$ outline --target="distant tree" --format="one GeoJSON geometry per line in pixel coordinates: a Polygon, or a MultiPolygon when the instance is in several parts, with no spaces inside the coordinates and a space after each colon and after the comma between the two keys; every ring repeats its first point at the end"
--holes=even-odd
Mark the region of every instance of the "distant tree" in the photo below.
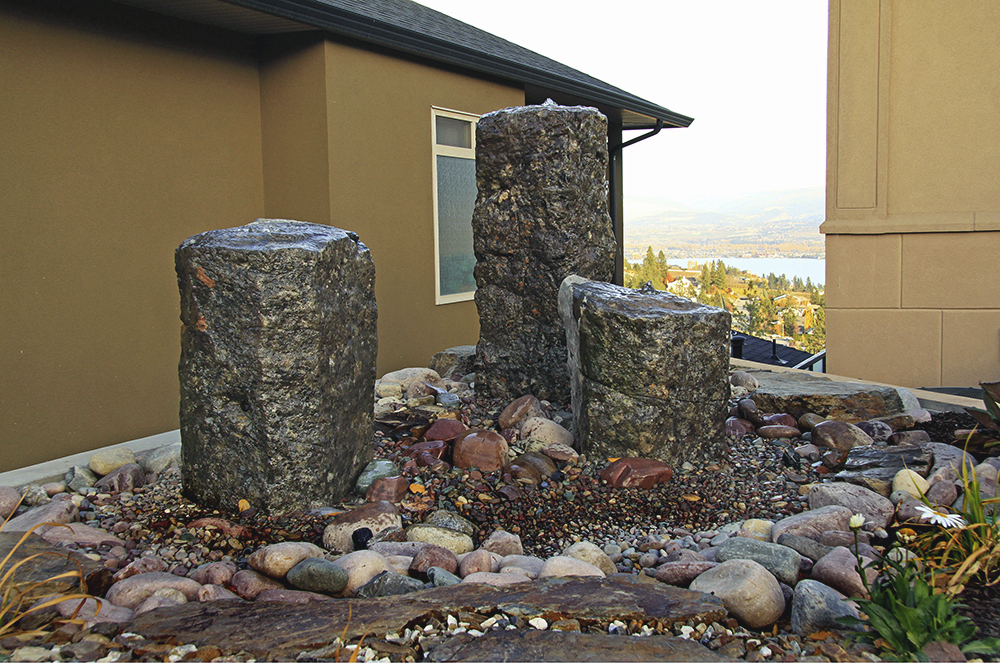
{"type": "Polygon", "coordinates": [[[796,331],[797,315],[794,309],[789,307],[784,310],[782,318],[784,334],[790,337],[794,336],[796,331]]]}
{"type": "Polygon", "coordinates": [[[715,261],[712,267],[711,274],[712,284],[720,289],[725,289],[727,282],[727,275],[725,266],[722,260],[715,261]]]}

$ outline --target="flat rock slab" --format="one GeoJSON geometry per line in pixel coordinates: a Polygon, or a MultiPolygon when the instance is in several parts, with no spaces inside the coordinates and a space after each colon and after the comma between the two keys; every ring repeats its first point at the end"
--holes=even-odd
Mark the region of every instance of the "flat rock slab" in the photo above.
{"type": "Polygon", "coordinates": [[[810,411],[828,418],[852,423],[902,412],[905,408],[898,392],[895,388],[849,382],[836,382],[824,377],[802,374],[753,371],[752,374],[760,386],[751,395],[759,410],[763,412],[786,413],[798,417],[810,411]]]}
{"type": "Polygon", "coordinates": [[[495,631],[478,638],[464,634],[455,637],[431,651],[428,660],[433,661],[639,661],[732,661],[694,641],[680,638],[658,636],[641,638],[570,632],[523,630],[495,631]]]}
{"type": "MultiPolygon", "coordinates": [[[[583,625],[637,619],[666,628],[679,621],[713,622],[724,618],[727,614],[721,600],[708,594],[669,586],[599,578],[552,578],[498,588],[482,584],[467,583],[377,599],[349,599],[303,604],[290,604],[223,601],[202,604],[190,603],[141,614],[127,628],[153,641],[168,641],[217,646],[226,651],[245,651],[257,656],[292,657],[301,651],[325,647],[344,632],[345,641],[361,636],[380,637],[389,632],[401,632],[407,625],[433,614],[479,611],[488,616],[500,611],[528,619],[541,615],[550,620],[575,618],[583,625]]],[[[575,657],[582,654],[576,648],[567,654],[575,657]]],[[[612,656],[609,660],[626,660],[612,656]]]]}
{"type": "MultiPolygon", "coordinates": [[[[57,547],[47,542],[36,534],[31,534],[17,548],[4,569],[9,569],[19,562],[33,556],[38,556],[19,567],[13,576],[13,588],[18,592],[29,588],[32,584],[42,582],[39,586],[29,589],[26,598],[31,599],[50,594],[59,594],[83,591],[95,595],[102,595],[112,584],[111,572],[101,564],[76,552],[57,547]],[[81,588],[76,578],[70,577],[49,580],[57,575],[80,568],[84,579],[84,587],[81,588]]],[[[21,538],[23,532],[0,533],[0,560],[4,559],[21,538]]]]}
{"type": "Polygon", "coordinates": [[[928,474],[934,453],[928,448],[907,446],[887,447],[862,446],[851,449],[845,462],[845,469],[834,476],[836,481],[844,481],[865,487],[887,498],[891,492],[892,480],[899,471],[905,468],[913,470],[925,478],[928,474]]]}

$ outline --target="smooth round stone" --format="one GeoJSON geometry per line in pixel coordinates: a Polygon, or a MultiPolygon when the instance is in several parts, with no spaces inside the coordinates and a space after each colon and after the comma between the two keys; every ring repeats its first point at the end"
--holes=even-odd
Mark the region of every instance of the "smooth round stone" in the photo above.
{"type": "Polygon", "coordinates": [[[367,503],[357,508],[336,516],[324,530],[323,541],[323,546],[329,550],[348,552],[354,550],[353,534],[357,529],[368,528],[375,536],[384,530],[394,528],[400,528],[402,524],[401,515],[397,507],[389,502],[382,501],[367,503]]]}
{"type": "Polygon", "coordinates": [[[323,558],[311,557],[301,561],[287,572],[287,581],[300,590],[329,594],[335,594],[341,592],[346,586],[348,582],[348,573],[343,567],[323,558]]]}
{"type": "Polygon", "coordinates": [[[927,480],[914,470],[904,468],[895,475],[892,482],[892,491],[904,491],[918,499],[927,492],[930,486],[927,480]]]}
{"type": "Polygon", "coordinates": [[[524,395],[509,404],[501,413],[498,418],[499,427],[504,430],[514,428],[519,428],[521,423],[526,419],[533,417],[538,417],[543,416],[543,413],[540,402],[534,395],[524,395]]]}
{"type": "Polygon", "coordinates": [[[557,555],[546,560],[540,573],[538,578],[551,577],[584,576],[605,577],[606,573],[601,569],[590,563],[571,557],[561,555],[557,555]]]}
{"type": "Polygon", "coordinates": [[[472,429],[454,438],[453,443],[453,460],[456,467],[466,468],[475,467],[485,473],[492,472],[505,466],[508,461],[508,443],[502,436],[495,432],[482,429],[472,429]]]}
{"type": "Polygon", "coordinates": [[[406,528],[407,540],[425,542],[446,548],[457,555],[472,551],[474,547],[471,536],[451,529],[425,524],[416,524],[406,528]]]}
{"type": "Polygon", "coordinates": [[[844,482],[834,482],[814,485],[808,496],[810,510],[830,505],[840,505],[848,508],[854,513],[859,513],[863,515],[867,522],[872,522],[878,527],[887,527],[892,520],[895,510],[893,503],[888,499],[877,493],[864,487],[844,482]]]}
{"type": "MultiPolygon", "coordinates": [[[[772,521],[763,519],[749,519],[742,522],[735,536],[755,539],[761,541],[768,542],[772,541],[771,534],[774,524],[772,521]]],[[[721,545],[721,543],[711,545],[721,545]]]]}
{"type": "Polygon", "coordinates": [[[767,426],[776,425],[785,426],[797,429],[797,422],[795,418],[789,414],[785,413],[776,413],[763,418],[762,423],[767,426]]]}
{"type": "Polygon", "coordinates": [[[426,524],[449,529],[465,534],[471,537],[475,532],[476,528],[470,521],[454,512],[443,510],[438,510],[431,513],[426,520],[426,524]]]}
{"type": "Polygon", "coordinates": [[[446,418],[438,418],[430,427],[424,435],[424,439],[428,441],[449,441],[469,429],[463,423],[454,419],[446,418]]]}
{"type": "Polygon", "coordinates": [[[654,577],[659,581],[674,586],[686,587],[699,575],[718,565],[715,561],[702,560],[704,561],[689,561],[667,562],[658,566],[654,577]]]}
{"type": "Polygon", "coordinates": [[[798,418],[797,423],[798,428],[803,431],[812,431],[815,426],[827,419],[815,413],[805,413],[798,418]]]}
{"type": "MultiPolygon", "coordinates": [[[[857,571],[857,559],[853,553],[845,547],[836,547],[815,563],[812,570],[812,578],[841,592],[850,597],[868,598],[860,575],[857,571]]],[[[871,560],[862,556],[862,562],[866,569],[866,574],[869,584],[874,582],[878,572],[870,566],[871,560]]]]}
{"type": "Polygon", "coordinates": [[[741,387],[751,391],[756,390],[759,386],[758,382],[754,376],[748,372],[744,371],[734,371],[730,376],[730,384],[733,386],[741,387]]]}
{"type": "Polygon", "coordinates": [[[805,579],[796,584],[792,600],[791,617],[791,627],[796,634],[805,637],[813,633],[848,628],[836,621],[840,617],[859,617],[857,609],[847,602],[843,594],[815,580],[805,579]]]}
{"type": "Polygon", "coordinates": [[[459,566],[459,577],[465,577],[473,573],[486,572],[495,573],[500,571],[499,560],[494,561],[494,557],[489,552],[481,548],[464,555],[459,566]]]}
{"type": "Polygon", "coordinates": [[[775,622],[785,610],[785,599],[781,588],[775,577],[761,565],[751,560],[743,559],[732,559],[706,571],[693,580],[690,585],[690,589],[713,594],[720,598],[729,612],[744,624],[752,628],[761,628],[775,622]]]}
{"type": "Polygon", "coordinates": [[[733,537],[721,545],[716,552],[717,561],[721,563],[731,560],[751,560],[759,564],[773,574],[777,580],[790,586],[796,584],[801,563],[801,555],[793,549],[782,545],[741,537],[733,537]]]}
{"type": "Polygon", "coordinates": [[[588,541],[583,541],[572,544],[563,551],[562,555],[583,561],[596,567],[602,571],[605,575],[610,575],[616,572],[615,566],[608,555],[603,552],[599,547],[588,541]]]}
{"type": "Polygon", "coordinates": [[[566,429],[553,421],[543,417],[531,417],[523,421],[520,428],[520,436],[522,440],[534,440],[544,442],[546,447],[550,444],[560,444],[572,447],[574,440],[573,435],[566,429]]]}
{"type": "Polygon", "coordinates": [[[124,465],[136,462],[134,454],[130,448],[126,447],[113,447],[99,450],[91,456],[88,465],[90,470],[96,474],[103,476],[109,474],[116,469],[124,465]]]}
{"type": "Polygon", "coordinates": [[[455,554],[450,549],[435,545],[427,545],[420,550],[412,559],[408,569],[411,572],[417,574],[425,573],[430,567],[436,567],[444,569],[454,574],[459,566],[459,562],[455,554]]]}
{"type": "Polygon", "coordinates": [[[838,451],[847,451],[856,446],[869,446],[875,443],[872,438],[855,425],[843,421],[828,420],[815,425],[811,432],[813,442],[819,445],[825,446],[838,451]]]}
{"type": "Polygon", "coordinates": [[[290,570],[305,559],[313,557],[322,557],[324,553],[323,548],[307,542],[293,542],[289,541],[268,545],[256,551],[248,557],[249,566],[259,572],[277,579],[284,578],[290,570]]]}
{"type": "Polygon", "coordinates": [[[796,428],[785,425],[766,425],[757,429],[757,434],[766,439],[786,439],[798,437],[802,433],[796,428]]]}
{"type": "Polygon", "coordinates": [[[386,571],[376,576],[357,590],[356,595],[361,598],[373,598],[406,594],[425,589],[424,583],[418,579],[386,571]]]}
{"type": "Polygon", "coordinates": [[[462,400],[458,395],[451,393],[440,393],[435,396],[435,404],[441,407],[452,409],[460,408],[462,404],[462,400]]]}
{"type": "Polygon", "coordinates": [[[867,434],[876,442],[884,442],[894,433],[893,428],[888,424],[882,421],[872,420],[868,421],[862,421],[855,425],[867,434]]]}
{"type": "Polygon", "coordinates": [[[366,495],[369,488],[379,478],[395,476],[399,475],[399,470],[393,461],[383,460],[373,460],[366,465],[359,476],[356,482],[355,487],[356,492],[361,495],[366,495]]]}
{"type": "Polygon", "coordinates": [[[501,557],[511,555],[522,555],[524,551],[520,537],[516,534],[498,529],[491,533],[480,545],[481,549],[500,555],[501,557]]]}
{"type": "Polygon", "coordinates": [[[348,580],[342,592],[348,596],[354,596],[359,588],[365,585],[373,578],[383,572],[394,573],[393,569],[382,555],[369,550],[361,550],[344,555],[333,561],[333,563],[339,565],[347,572],[348,580]]]}
{"type": "Polygon", "coordinates": [[[541,572],[544,565],[544,560],[534,556],[516,555],[509,555],[500,559],[499,565],[501,574],[506,569],[511,568],[515,568],[525,575],[535,580],[541,572]]]}

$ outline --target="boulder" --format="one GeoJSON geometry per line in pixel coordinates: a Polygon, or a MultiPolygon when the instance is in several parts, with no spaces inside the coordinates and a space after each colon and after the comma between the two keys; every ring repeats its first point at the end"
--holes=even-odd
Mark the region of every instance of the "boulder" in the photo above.
{"type": "Polygon", "coordinates": [[[704,572],[691,582],[689,589],[715,595],[722,600],[727,610],[749,628],[761,628],[775,622],[785,610],[785,600],[781,589],[775,577],[758,563],[744,559],[733,559],[718,565],[704,572]]]}
{"type": "Polygon", "coordinates": [[[208,508],[231,508],[243,498],[264,513],[283,513],[342,498],[352,490],[355,476],[373,455],[373,392],[377,346],[374,265],[367,247],[352,233],[329,226],[285,220],[260,219],[245,226],[202,233],[184,240],[174,253],[181,296],[180,423],[182,443],[182,486],[187,497],[208,508]]]}
{"type": "Polygon", "coordinates": [[[866,521],[874,523],[878,527],[886,528],[891,523],[895,510],[892,502],[885,497],[865,487],[845,482],[833,482],[822,484],[815,484],[808,494],[810,510],[832,505],[840,505],[849,509],[854,513],[860,513],[865,516],[866,521]]]}
{"type": "Polygon", "coordinates": [[[653,458],[670,463],[716,460],[723,455],[728,392],[730,313],[710,307],[650,287],[636,290],[571,275],[563,282],[559,294],[559,307],[566,329],[575,432],[579,450],[589,455],[617,457],[630,456],[653,458]]]}

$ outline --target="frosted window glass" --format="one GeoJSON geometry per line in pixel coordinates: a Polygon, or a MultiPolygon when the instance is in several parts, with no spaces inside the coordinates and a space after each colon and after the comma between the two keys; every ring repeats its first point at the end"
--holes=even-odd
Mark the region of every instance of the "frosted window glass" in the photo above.
{"type": "Polygon", "coordinates": [[[442,156],[438,155],[437,162],[438,226],[440,279],[440,295],[474,292],[476,288],[473,271],[476,261],[473,250],[472,218],[477,192],[475,172],[476,160],[442,156]]]}
{"type": "Polygon", "coordinates": [[[464,148],[472,148],[472,129],[473,123],[466,121],[438,115],[435,119],[436,123],[436,144],[464,148]]]}

